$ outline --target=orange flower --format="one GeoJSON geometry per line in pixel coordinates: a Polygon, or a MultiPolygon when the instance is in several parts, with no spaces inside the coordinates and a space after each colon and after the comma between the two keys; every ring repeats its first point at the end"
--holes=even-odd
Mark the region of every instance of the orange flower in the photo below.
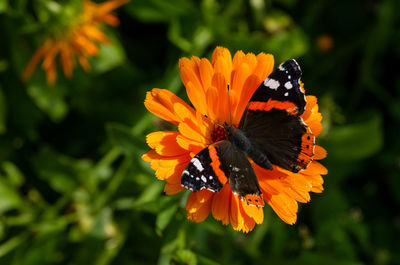
{"type": "MultiPolygon", "coordinates": [[[[154,89],[146,95],[145,106],[149,111],[167,121],[177,125],[179,131],[161,131],[147,134],[147,142],[152,150],[143,155],[143,160],[149,162],[158,179],[167,181],[164,190],[169,195],[178,193],[184,189],[180,184],[182,172],[188,164],[192,157],[204,148],[216,141],[218,130],[215,130],[214,121],[220,123],[229,122],[229,102],[233,126],[237,127],[244,111],[252,95],[261,83],[273,70],[274,60],[272,55],[261,53],[256,56],[251,53],[245,54],[241,51],[237,52],[232,60],[230,52],[225,48],[217,47],[213,54],[211,62],[204,58],[193,57],[180,59],[179,64],[181,76],[193,108],[169,91],[164,89],[154,89]],[[227,88],[230,84],[229,100],[227,88]],[[212,119],[206,118],[205,114],[212,119]]],[[[273,170],[266,170],[253,163],[253,167],[256,173],[264,199],[278,215],[282,220],[289,224],[296,223],[298,206],[297,202],[308,202],[310,198],[309,192],[323,192],[323,179],[321,175],[327,174],[327,169],[315,160],[323,159],[326,155],[326,151],[320,146],[315,146],[315,153],[313,162],[304,170],[298,173],[294,173],[275,166],[273,170]]],[[[204,221],[212,212],[213,217],[226,225],[230,223],[235,230],[246,232],[251,231],[255,225],[263,222],[263,208],[248,205],[233,194],[229,185],[224,185],[220,192],[216,193],[205,189],[200,191],[191,193],[186,204],[188,219],[198,222],[204,221]]],[[[318,110],[317,99],[313,96],[306,96],[307,102],[305,113],[301,116],[315,136],[319,135],[322,128],[321,121],[322,117],[318,110]]]]}
{"type": "Polygon", "coordinates": [[[97,44],[102,43],[106,43],[109,41],[106,35],[100,29],[100,24],[105,23],[114,26],[118,26],[119,22],[118,18],[110,12],[130,0],[112,0],[99,4],[94,3],[89,0],[83,0],[82,12],[77,19],[72,21],[68,27],[62,31],[63,35],[49,36],[41,46],[36,51],[27,65],[22,75],[22,79],[26,80],[31,76],[38,63],[43,59],[42,67],[46,74],[47,84],[54,85],[57,76],[56,65],[56,58],[59,54],[59,59],[65,76],[68,78],[72,77],[73,68],[75,67],[75,55],[81,67],[86,71],[91,70],[88,58],[98,55],[99,51],[97,44]]]}

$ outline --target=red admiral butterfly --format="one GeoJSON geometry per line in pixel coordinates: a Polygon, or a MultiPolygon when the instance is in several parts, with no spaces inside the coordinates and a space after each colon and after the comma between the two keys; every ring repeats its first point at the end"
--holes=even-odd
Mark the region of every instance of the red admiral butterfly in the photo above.
{"type": "Polygon", "coordinates": [[[304,123],[301,116],[304,112],[307,101],[300,85],[301,69],[293,58],[283,63],[268,76],[255,92],[250,100],[237,128],[227,124],[221,125],[225,129],[226,138],[207,147],[194,156],[182,174],[181,179],[181,186],[195,192],[205,188],[214,192],[219,192],[225,183],[229,182],[231,190],[250,205],[259,206],[264,206],[264,202],[256,175],[249,160],[250,157],[254,163],[265,169],[272,170],[274,165],[295,173],[306,168],[311,163],[314,153],[315,138],[308,126],[304,123]]]}

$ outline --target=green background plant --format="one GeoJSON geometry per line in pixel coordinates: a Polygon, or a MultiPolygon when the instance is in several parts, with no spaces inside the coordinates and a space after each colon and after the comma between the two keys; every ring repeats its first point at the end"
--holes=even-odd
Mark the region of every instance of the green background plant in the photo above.
{"type": "Polygon", "coordinates": [[[122,23],[119,28],[105,28],[113,44],[101,47],[101,55],[90,60],[94,70],[88,74],[77,68],[69,81],[60,74],[55,86],[47,87],[43,73],[39,68],[28,82],[22,82],[20,76],[31,55],[47,34],[59,30],[68,20],[68,12],[79,10],[80,0],[0,0],[0,264],[219,264],[400,264],[400,140],[400,79],[397,66],[400,58],[399,0],[365,1],[234,0],[230,1],[202,0],[133,0],[116,11],[122,23]],[[148,113],[143,106],[145,93],[154,87],[167,88],[185,99],[185,93],[176,63],[180,57],[195,55],[209,58],[216,45],[226,46],[233,53],[237,50],[258,53],[262,51],[273,53],[277,62],[296,57],[303,68],[303,79],[308,93],[317,95],[324,118],[324,130],[318,142],[328,150],[328,158],[322,162],[330,170],[325,179],[325,193],[312,195],[311,203],[301,205],[297,223],[292,226],[283,223],[269,207],[265,207],[265,221],[248,234],[236,232],[211,218],[200,224],[189,222],[185,216],[184,204],[188,193],[165,197],[162,191],[163,183],[155,178],[152,170],[140,158],[148,149],[144,143],[146,134],[167,126],[148,113]],[[333,42],[332,49],[322,50],[317,41],[320,36],[329,36],[333,42]]]}

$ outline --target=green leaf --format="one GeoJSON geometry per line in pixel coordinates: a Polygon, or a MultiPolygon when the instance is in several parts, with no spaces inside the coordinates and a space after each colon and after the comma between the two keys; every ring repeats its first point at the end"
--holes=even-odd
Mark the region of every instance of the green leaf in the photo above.
{"type": "Polygon", "coordinates": [[[2,90],[1,85],[0,88],[0,134],[4,134],[6,131],[6,117],[7,107],[7,103],[2,90]]]}
{"type": "Polygon", "coordinates": [[[6,12],[8,7],[8,1],[6,0],[0,0],[0,14],[6,12]]]}
{"type": "Polygon", "coordinates": [[[143,21],[148,22],[165,22],[170,20],[171,18],[186,14],[191,10],[191,5],[189,1],[181,0],[172,0],[168,1],[160,0],[150,0],[146,1],[136,0],[132,0],[127,6],[126,8],[131,15],[143,21]]]}
{"type": "Polygon", "coordinates": [[[201,255],[197,255],[197,257],[199,264],[206,265],[220,265],[220,263],[214,261],[206,257],[201,255]]]}
{"type": "Polygon", "coordinates": [[[337,159],[354,160],[358,160],[366,158],[378,152],[382,148],[383,142],[382,121],[382,117],[377,113],[373,113],[367,121],[344,126],[333,127],[323,144],[328,151],[330,157],[334,157],[337,159]]]}
{"type": "Polygon", "coordinates": [[[79,176],[83,175],[82,179],[85,181],[90,181],[90,178],[88,178],[88,169],[90,169],[91,164],[85,160],[77,160],[64,155],[58,153],[48,148],[43,148],[36,156],[33,160],[33,163],[40,177],[44,180],[46,180],[53,189],[60,192],[71,192],[78,186],[79,176]]]}
{"type": "Polygon", "coordinates": [[[178,259],[179,259],[182,263],[190,265],[196,265],[197,263],[197,259],[196,255],[192,251],[185,249],[180,249],[182,250],[178,250],[176,254],[178,259]]]}
{"type": "Polygon", "coordinates": [[[17,208],[20,204],[21,200],[17,192],[14,187],[13,187],[5,180],[3,176],[0,175],[0,215],[5,212],[9,210],[17,208]]]}
{"type": "Polygon", "coordinates": [[[126,58],[124,50],[121,44],[118,39],[109,32],[107,32],[107,36],[110,40],[110,43],[98,45],[100,50],[99,55],[93,58],[92,61],[93,72],[98,74],[103,73],[109,71],[118,66],[123,64],[126,58]]]}
{"type": "Polygon", "coordinates": [[[55,122],[60,122],[66,115],[68,111],[68,106],[64,100],[64,88],[57,84],[53,86],[49,87],[43,84],[35,84],[33,83],[28,86],[28,93],[33,100],[40,109],[44,112],[55,122]]]}
{"type": "Polygon", "coordinates": [[[6,161],[2,163],[2,167],[11,183],[15,186],[18,187],[20,187],[23,183],[25,178],[21,171],[12,163],[7,161],[6,161]]]}
{"type": "Polygon", "coordinates": [[[175,203],[162,211],[157,215],[156,222],[156,230],[159,235],[161,235],[163,230],[167,227],[176,213],[178,209],[179,205],[175,203]]]}
{"type": "Polygon", "coordinates": [[[115,123],[109,123],[106,127],[107,132],[113,144],[119,148],[124,152],[129,155],[133,155],[137,156],[143,154],[147,148],[145,144],[144,136],[143,138],[136,136],[132,133],[130,128],[124,125],[115,123]]]}

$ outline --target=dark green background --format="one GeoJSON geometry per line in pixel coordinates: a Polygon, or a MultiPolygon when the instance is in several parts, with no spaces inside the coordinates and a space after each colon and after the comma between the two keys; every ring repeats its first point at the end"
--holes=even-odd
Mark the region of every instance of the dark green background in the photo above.
{"type": "Polygon", "coordinates": [[[399,74],[400,44],[400,2],[396,0],[312,1],[288,0],[271,1],[251,0],[216,1],[164,0],[133,0],[116,11],[122,24],[117,28],[106,27],[107,35],[113,39],[112,46],[101,46],[102,55],[91,60],[93,71],[85,74],[81,68],[75,68],[73,79],[67,81],[60,72],[55,86],[47,87],[42,69],[37,69],[30,81],[24,82],[19,78],[29,58],[47,35],[58,31],[70,20],[67,10],[80,10],[80,0],[0,0],[0,264],[209,264],[345,264],[400,264],[400,140],[400,79],[399,74]],[[143,105],[145,93],[154,87],[167,88],[186,98],[177,67],[179,57],[195,55],[209,58],[216,45],[226,46],[233,53],[237,50],[274,53],[277,63],[290,58],[297,58],[303,70],[303,80],[308,93],[318,96],[324,127],[318,142],[328,150],[328,158],[322,162],[330,170],[325,179],[325,193],[312,195],[311,203],[300,205],[297,224],[290,226],[281,221],[269,207],[265,207],[265,221],[248,234],[234,231],[211,218],[200,224],[192,223],[186,220],[184,206],[187,193],[170,196],[163,195],[163,182],[156,180],[154,173],[139,157],[148,150],[145,144],[145,135],[166,126],[146,111],[143,105]],[[326,52],[318,48],[317,39],[324,34],[333,39],[333,48],[326,52]]]}

